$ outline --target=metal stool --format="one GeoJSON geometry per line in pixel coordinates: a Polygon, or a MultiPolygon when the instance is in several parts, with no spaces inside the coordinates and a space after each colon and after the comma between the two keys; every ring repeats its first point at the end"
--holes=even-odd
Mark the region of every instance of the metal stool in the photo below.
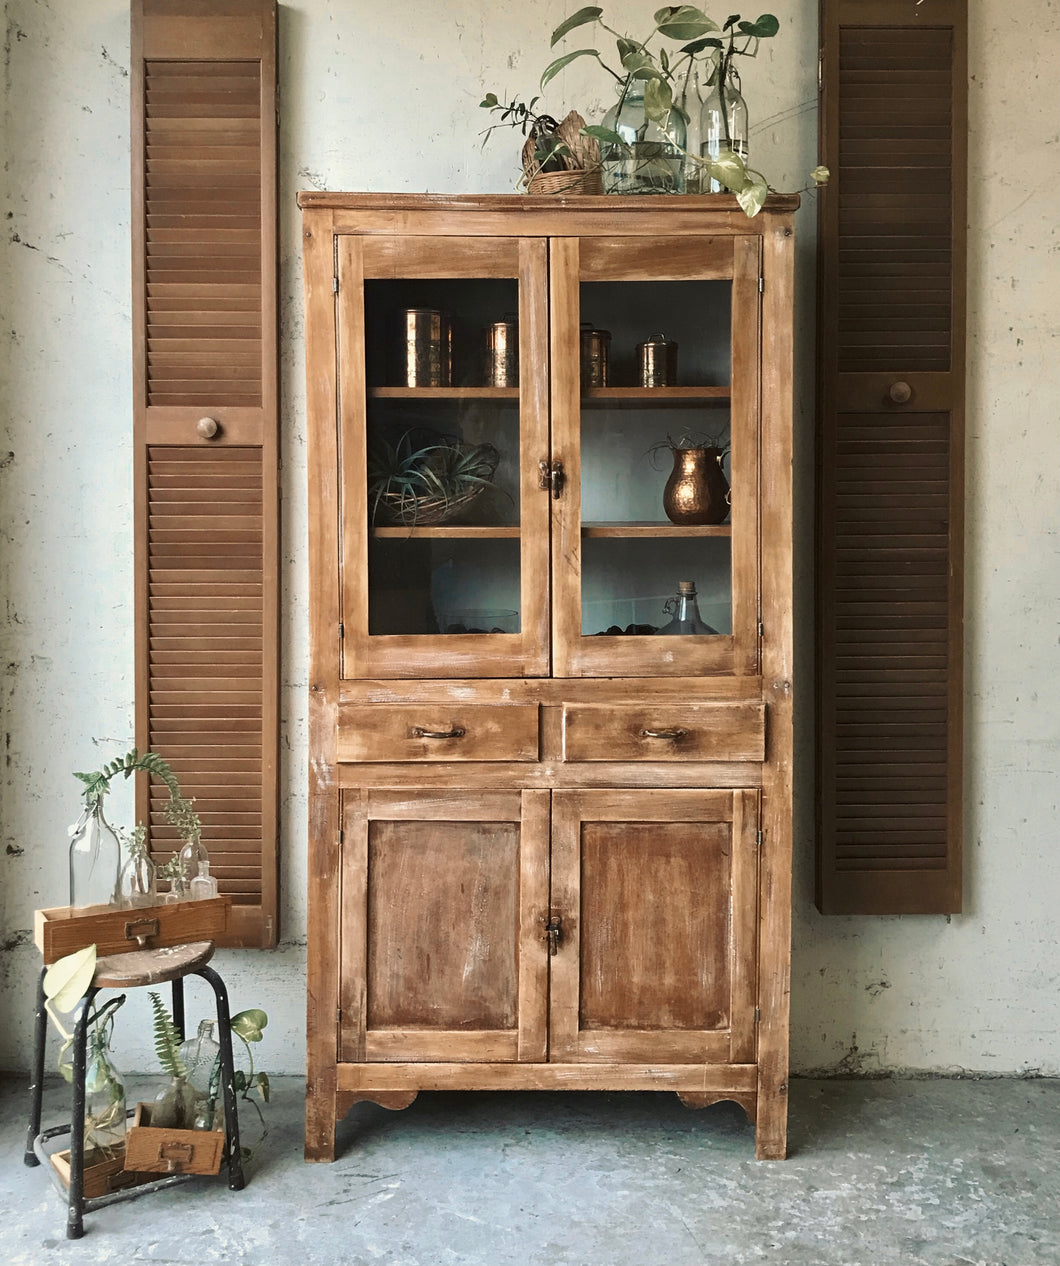
{"type": "Polygon", "coordinates": [[[193,1175],[173,1175],[98,1197],[84,1197],[84,1134],[88,1021],[96,994],[102,989],[123,990],[171,982],[173,1023],[184,1038],[184,977],[198,975],[210,985],[215,995],[225,1127],[224,1157],[228,1170],[228,1185],[231,1190],[242,1190],[245,1181],[242,1169],[227,991],[220,975],[207,965],[214,952],[214,942],[205,941],[159,949],[135,951],[98,958],[92,982],[82,1002],[74,1030],[72,1096],[72,1118],[70,1123],[41,1132],[42,1103],[47,1022],[43,984],[45,969],[41,972],[37,993],[30,1115],[24,1163],[33,1167],[49,1160],[44,1142],[70,1132],[70,1178],[68,1192],[53,1173],[58,1188],[67,1198],[67,1238],[78,1239],[84,1234],[83,1213],[187,1179],[193,1175]]]}

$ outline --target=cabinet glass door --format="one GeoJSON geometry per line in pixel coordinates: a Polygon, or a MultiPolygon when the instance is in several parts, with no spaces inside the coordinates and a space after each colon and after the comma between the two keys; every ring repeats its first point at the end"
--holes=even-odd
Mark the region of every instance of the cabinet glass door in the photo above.
{"type": "Polygon", "coordinates": [[[760,247],[757,236],[730,238],[561,239],[552,243],[553,459],[561,464],[564,478],[559,498],[553,502],[555,671],[558,676],[641,676],[755,672],[758,652],[758,371],[760,247]]]}
{"type": "Polygon", "coordinates": [[[548,501],[538,489],[538,464],[547,452],[546,251],[541,239],[402,238],[340,236],[338,252],[339,392],[341,463],[343,677],[461,677],[542,675],[548,671],[547,582],[548,501]]]}

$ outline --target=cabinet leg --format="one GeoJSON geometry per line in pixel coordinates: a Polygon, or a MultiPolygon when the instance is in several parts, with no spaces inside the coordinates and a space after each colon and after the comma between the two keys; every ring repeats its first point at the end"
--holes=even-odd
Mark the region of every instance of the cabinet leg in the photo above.
{"type": "Polygon", "coordinates": [[[329,1090],[309,1082],[307,1086],[306,1096],[305,1139],[304,1159],[311,1163],[329,1163],[335,1160],[335,1137],[338,1106],[334,1089],[329,1090]]]}
{"type": "Polygon", "coordinates": [[[756,1160],[784,1160],[787,1154],[787,1116],[788,1106],[787,1085],[783,1084],[777,1092],[767,1095],[759,1094],[758,1115],[756,1130],[756,1160]]]}

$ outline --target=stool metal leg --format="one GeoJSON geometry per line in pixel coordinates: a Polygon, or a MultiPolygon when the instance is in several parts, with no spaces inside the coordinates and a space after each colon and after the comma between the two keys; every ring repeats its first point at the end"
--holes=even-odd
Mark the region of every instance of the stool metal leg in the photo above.
{"type": "Polygon", "coordinates": [[[221,977],[210,966],[204,966],[194,972],[210,984],[215,993],[221,1075],[221,1082],[225,1121],[225,1156],[227,1161],[229,1178],[228,1186],[232,1190],[242,1190],[245,1184],[242,1163],[234,1075],[234,1064],[230,1020],[230,1012],[226,987],[221,977]]]}
{"type": "Polygon", "coordinates": [[[74,1031],[73,1057],[72,1112],[70,1131],[70,1178],[67,1219],[67,1238],[75,1239],[83,1237],[84,1189],[84,1132],[86,1101],[87,1036],[93,1003],[98,990],[90,986],[84,997],[74,1031]]]}
{"type": "Polygon", "coordinates": [[[30,1113],[23,1164],[30,1167],[39,1166],[39,1161],[34,1150],[34,1141],[40,1133],[41,1126],[47,1023],[43,982],[46,968],[42,968],[38,982],[34,1023],[34,1045],[30,1087],[30,1113]]]}
{"type": "Polygon", "coordinates": [[[171,985],[172,1007],[172,1017],[174,1025],[178,1032],[182,1043],[186,1036],[185,1025],[185,1010],[184,1001],[183,978],[179,977],[173,980],[171,985]]]}

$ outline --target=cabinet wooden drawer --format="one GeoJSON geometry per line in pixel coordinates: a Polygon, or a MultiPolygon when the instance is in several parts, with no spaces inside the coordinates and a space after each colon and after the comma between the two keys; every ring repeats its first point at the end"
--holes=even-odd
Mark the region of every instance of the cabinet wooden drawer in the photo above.
{"type": "Polygon", "coordinates": [[[666,702],[658,704],[566,704],[563,708],[563,754],[566,761],[689,760],[716,761],[763,761],[765,753],[765,705],[760,702],[681,704],[666,702]]]}
{"type": "Polygon", "coordinates": [[[344,762],[447,761],[536,761],[538,757],[538,708],[536,704],[408,705],[369,704],[343,706],[338,722],[337,761],[344,762]]]}

